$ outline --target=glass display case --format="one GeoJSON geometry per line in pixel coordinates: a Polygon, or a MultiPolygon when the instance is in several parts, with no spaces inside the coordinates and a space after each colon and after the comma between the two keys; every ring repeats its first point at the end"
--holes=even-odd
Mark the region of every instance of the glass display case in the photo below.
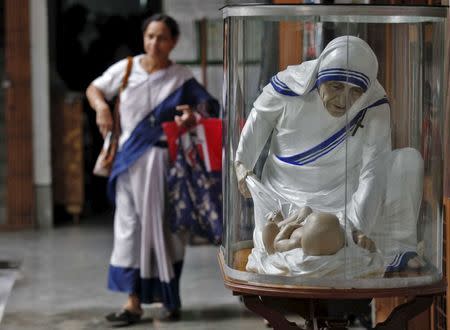
{"type": "Polygon", "coordinates": [[[266,286],[357,288],[396,288],[434,284],[442,279],[443,223],[442,207],[444,95],[444,47],[447,7],[344,5],[249,5],[224,7],[224,150],[224,210],[225,232],[220,254],[225,276],[232,280],[266,286]]]}

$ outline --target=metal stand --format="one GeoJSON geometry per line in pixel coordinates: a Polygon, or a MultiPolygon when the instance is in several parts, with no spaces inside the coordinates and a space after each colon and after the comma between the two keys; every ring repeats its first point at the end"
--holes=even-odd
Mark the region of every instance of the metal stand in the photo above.
{"type": "MultiPolygon", "coordinates": [[[[243,295],[243,300],[245,305],[248,309],[261,316],[268,321],[271,327],[276,330],[317,330],[321,329],[340,330],[348,329],[349,324],[347,320],[343,319],[330,318],[326,313],[322,305],[323,301],[311,299],[298,299],[286,298],[280,305],[280,298],[273,300],[272,297],[264,296],[243,295]],[[296,312],[306,320],[306,324],[301,326],[287,320],[282,310],[285,312],[296,312]],[[282,308],[287,306],[288,308],[282,308]]],[[[428,308],[433,303],[433,296],[419,296],[409,302],[394,309],[389,317],[386,321],[376,325],[374,330],[402,330],[407,328],[408,321],[428,308]]]]}
{"type": "Polygon", "coordinates": [[[352,313],[360,313],[367,304],[374,298],[399,297],[409,297],[408,302],[396,307],[385,321],[378,324],[373,328],[368,328],[375,330],[406,330],[408,326],[408,321],[423,312],[430,307],[435,296],[441,295],[446,292],[446,281],[442,280],[432,284],[413,287],[370,289],[340,289],[319,287],[271,285],[245,282],[228,277],[224,272],[224,262],[223,255],[219,254],[219,262],[222,272],[225,286],[233,291],[234,295],[241,296],[244,303],[247,308],[265,319],[274,330],[343,330],[348,329],[349,324],[347,316],[352,313]],[[288,320],[285,315],[299,315],[306,321],[304,325],[300,325],[288,320]],[[341,313],[333,311],[329,306],[338,306],[341,313]]]}

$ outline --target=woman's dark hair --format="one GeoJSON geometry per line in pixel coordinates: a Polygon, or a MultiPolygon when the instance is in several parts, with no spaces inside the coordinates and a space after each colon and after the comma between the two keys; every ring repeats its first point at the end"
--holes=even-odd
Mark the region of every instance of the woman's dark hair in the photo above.
{"type": "Polygon", "coordinates": [[[144,33],[151,22],[164,22],[167,27],[169,28],[172,38],[174,39],[178,38],[180,32],[178,24],[173,18],[165,14],[162,14],[158,13],[160,14],[155,14],[145,19],[142,25],[142,33],[144,33]]]}

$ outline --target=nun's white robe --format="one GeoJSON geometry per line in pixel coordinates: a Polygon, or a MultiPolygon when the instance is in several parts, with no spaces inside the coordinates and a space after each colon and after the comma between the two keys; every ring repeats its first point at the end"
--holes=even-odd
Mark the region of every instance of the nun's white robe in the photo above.
{"type": "MultiPolygon", "coordinates": [[[[242,131],[235,160],[242,163],[248,169],[253,169],[267,140],[271,134],[269,153],[265,162],[260,185],[251,178],[246,179],[255,204],[255,216],[254,249],[246,268],[260,273],[285,274],[307,274],[314,277],[338,271],[337,263],[343,263],[342,259],[330,257],[313,257],[318,262],[311,268],[300,248],[294,250],[269,256],[265,253],[261,238],[261,231],[267,220],[265,215],[270,211],[267,200],[260,199],[255,195],[261,195],[261,190],[283,204],[291,203],[298,207],[308,205],[315,211],[335,213],[349,234],[353,228],[361,230],[374,241],[387,263],[398,253],[416,250],[417,240],[416,226],[422,191],[422,157],[413,148],[391,151],[390,120],[390,109],[385,97],[385,91],[369,71],[363,72],[373,79],[364,95],[357,100],[343,117],[332,117],[325,108],[317,90],[315,78],[320,65],[322,69],[342,67],[332,56],[326,57],[321,55],[319,59],[291,67],[275,76],[255,102],[242,131]],[[362,121],[363,127],[357,128],[356,135],[351,135],[357,126],[350,123],[363,109],[367,109],[362,121]],[[329,269],[324,269],[323,263],[331,262],[329,269]]],[[[370,254],[358,247],[349,239],[349,249],[346,253],[347,258],[352,255],[353,276],[364,276],[371,272],[378,272],[379,263],[372,269],[367,268],[368,259],[360,259],[370,254]]],[[[328,45],[322,54],[326,55],[342,46],[344,39],[328,45]]],[[[349,40],[358,45],[360,39],[349,40]]]]}

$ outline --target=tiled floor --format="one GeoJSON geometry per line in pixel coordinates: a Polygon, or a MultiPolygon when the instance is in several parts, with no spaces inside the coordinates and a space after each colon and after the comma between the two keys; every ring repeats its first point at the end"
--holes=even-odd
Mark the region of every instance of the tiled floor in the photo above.
{"type": "Polygon", "coordinates": [[[11,291],[15,281],[16,280],[17,272],[13,270],[0,270],[0,323],[3,316],[5,307],[11,291]]]}
{"type": "MultiPolygon", "coordinates": [[[[109,292],[106,287],[107,266],[112,244],[112,224],[93,219],[91,224],[85,219],[80,226],[67,226],[48,231],[36,231],[9,233],[0,233],[0,256],[22,260],[22,266],[7,303],[0,330],[76,330],[109,329],[109,325],[104,321],[104,315],[120,307],[124,299],[123,295],[109,292]]],[[[217,262],[217,248],[212,246],[188,247],[185,261],[185,265],[181,286],[181,293],[183,305],[182,321],[175,323],[153,323],[150,318],[155,309],[147,306],[144,321],[131,329],[247,329],[264,328],[263,321],[250,312],[224,287],[217,262]]]]}
{"type": "MultiPolygon", "coordinates": [[[[6,256],[10,259],[22,260],[22,264],[18,276],[7,303],[3,319],[0,324],[1,330],[79,330],[110,329],[104,320],[104,315],[117,309],[123,303],[124,295],[108,292],[105,286],[108,260],[112,244],[112,223],[104,220],[92,219],[83,221],[79,226],[70,225],[47,231],[37,231],[0,233],[0,256],[6,256]]],[[[212,246],[189,247],[187,251],[181,285],[181,293],[183,305],[182,321],[174,323],[152,322],[151,315],[157,312],[154,308],[146,307],[146,313],[143,321],[130,329],[173,329],[219,330],[223,329],[246,330],[266,329],[262,319],[250,312],[224,287],[217,262],[217,248],[212,246]]]]}

